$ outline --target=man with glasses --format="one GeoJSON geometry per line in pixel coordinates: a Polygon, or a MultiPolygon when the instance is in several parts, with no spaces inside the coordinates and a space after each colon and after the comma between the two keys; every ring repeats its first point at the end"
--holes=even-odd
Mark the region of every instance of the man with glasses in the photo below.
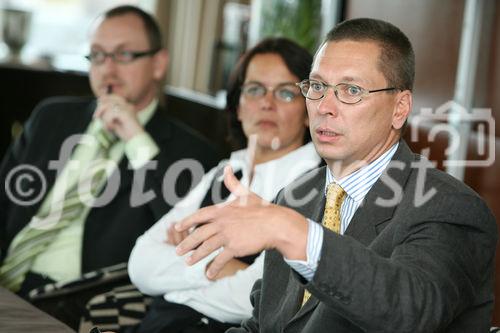
{"type": "MultiPolygon", "coordinates": [[[[26,205],[14,201],[3,185],[0,194],[0,284],[25,297],[35,288],[75,280],[85,273],[126,262],[137,237],[142,234],[170,209],[193,185],[200,180],[203,172],[216,164],[218,157],[211,145],[191,130],[167,117],[164,110],[158,102],[168,62],[168,54],[162,43],[159,27],[151,15],[134,6],[122,6],[107,11],[92,34],[89,56],[91,86],[96,98],[55,98],[44,102],[33,112],[20,139],[16,141],[3,160],[0,179],[4,185],[16,167],[28,164],[37,168],[47,183],[43,186],[21,175],[17,183],[23,193],[46,189],[39,201],[26,205]],[[197,160],[199,175],[189,172],[178,172],[178,177],[164,183],[168,168],[176,162],[190,159],[190,168],[197,160]],[[62,166],[55,170],[56,161],[62,166]]],[[[84,293],[34,303],[76,328],[81,314],[80,308],[94,293],[101,293],[112,287],[108,285],[102,288],[86,289],[84,293]]]]}
{"type": "Polygon", "coordinates": [[[309,78],[298,84],[306,99],[312,140],[327,165],[312,172],[283,189],[272,204],[265,202],[240,184],[228,168],[225,173],[225,183],[236,198],[231,204],[204,208],[176,225],[178,233],[197,227],[176,249],[180,256],[192,251],[186,262],[194,264],[213,251],[219,251],[206,273],[209,278],[215,276],[227,260],[267,249],[263,278],[255,284],[251,297],[254,305],[254,316],[232,332],[337,332],[489,332],[493,302],[493,271],[497,232],[495,220],[483,200],[463,183],[436,169],[421,156],[413,154],[401,136],[412,106],[414,71],[414,54],[409,40],[398,28],[386,22],[372,19],[354,19],[340,24],[330,31],[316,54],[309,78]]]}

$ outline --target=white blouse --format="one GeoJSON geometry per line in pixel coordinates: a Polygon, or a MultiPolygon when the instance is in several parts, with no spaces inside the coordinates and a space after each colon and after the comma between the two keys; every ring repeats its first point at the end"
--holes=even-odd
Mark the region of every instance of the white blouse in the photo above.
{"type": "MultiPolygon", "coordinates": [[[[138,239],[129,259],[129,274],[132,281],[143,293],[151,295],[163,295],[167,301],[186,305],[207,316],[222,322],[238,323],[247,318],[251,317],[252,309],[249,296],[253,285],[263,274],[264,253],[257,257],[253,264],[231,276],[215,281],[208,280],[205,275],[205,268],[215,255],[211,255],[192,266],[185,265],[185,257],[176,256],[175,247],[166,243],[168,226],[196,212],[210,189],[217,171],[229,163],[235,172],[241,170],[242,174],[241,183],[248,186],[249,174],[248,151],[244,149],[231,154],[230,159],[221,161],[218,166],[209,171],[190,193],[138,239]]],[[[311,142],[280,158],[256,165],[250,190],[270,202],[282,188],[307,171],[318,166],[321,160],[311,142]]]]}

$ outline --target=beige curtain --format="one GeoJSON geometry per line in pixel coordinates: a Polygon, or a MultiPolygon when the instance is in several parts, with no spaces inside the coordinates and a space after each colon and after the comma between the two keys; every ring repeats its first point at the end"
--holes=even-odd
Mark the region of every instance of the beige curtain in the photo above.
{"type": "Polygon", "coordinates": [[[176,87],[185,88],[205,93],[209,93],[210,76],[215,42],[218,40],[221,32],[222,10],[225,0],[158,0],[156,13],[164,34],[165,42],[170,54],[170,64],[167,76],[167,84],[176,87]]]}

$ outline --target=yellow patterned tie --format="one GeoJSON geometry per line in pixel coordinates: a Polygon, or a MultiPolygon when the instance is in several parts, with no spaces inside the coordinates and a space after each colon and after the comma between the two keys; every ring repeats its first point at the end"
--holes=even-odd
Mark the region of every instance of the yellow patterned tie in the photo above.
{"type": "MultiPolygon", "coordinates": [[[[340,212],[341,206],[346,194],[346,193],[337,183],[332,183],[328,185],[327,190],[325,208],[322,223],[325,227],[337,233],[340,233],[340,227],[341,223],[340,212]]],[[[304,305],[310,297],[312,295],[305,289],[304,293],[302,305],[304,305]]]]}

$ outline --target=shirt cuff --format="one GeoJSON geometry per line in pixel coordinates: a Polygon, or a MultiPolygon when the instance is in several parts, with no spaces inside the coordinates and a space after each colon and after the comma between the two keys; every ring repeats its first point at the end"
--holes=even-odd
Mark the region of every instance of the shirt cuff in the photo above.
{"type": "Polygon", "coordinates": [[[135,136],[129,140],[125,144],[125,154],[130,162],[131,165],[134,170],[140,169],[142,167],[148,162],[152,160],[160,151],[156,143],[146,131],[135,136]]]}
{"type": "Polygon", "coordinates": [[[323,238],[323,229],[321,225],[307,218],[308,224],[308,228],[307,245],[306,249],[307,253],[307,261],[299,260],[289,260],[285,258],[284,259],[287,264],[299,274],[303,277],[309,282],[312,280],[316,271],[320,257],[322,248],[323,238]]]}

